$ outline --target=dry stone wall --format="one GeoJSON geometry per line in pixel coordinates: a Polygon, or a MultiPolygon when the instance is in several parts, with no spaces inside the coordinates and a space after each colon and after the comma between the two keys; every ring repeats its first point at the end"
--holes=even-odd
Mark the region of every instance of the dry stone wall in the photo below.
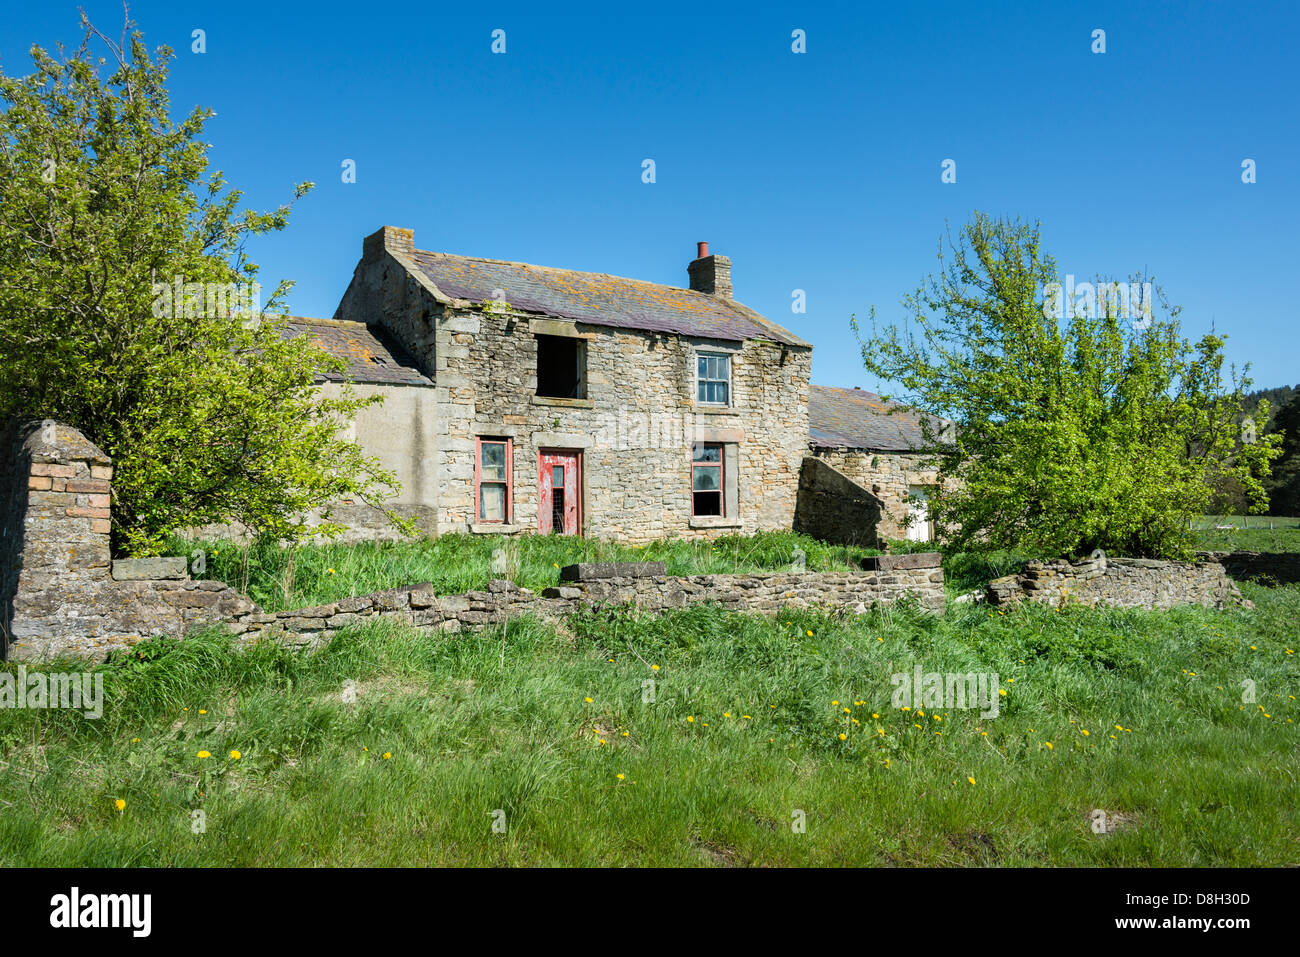
{"type": "Polygon", "coordinates": [[[437,596],[427,583],[347,599],[317,607],[267,614],[258,611],[238,616],[227,626],[245,642],[274,640],[307,647],[321,646],[344,628],[370,622],[383,622],[453,633],[484,628],[528,613],[551,621],[606,607],[633,606],[652,613],[710,603],[727,610],[771,614],[783,608],[808,608],[862,614],[878,606],[911,599],[930,612],[943,613],[946,601],[939,555],[884,556],[879,567],[864,568],[863,572],[738,574],[666,577],[661,563],[568,566],[562,570],[562,584],[537,593],[506,580],[491,581],[488,588],[451,596],[437,596]]]}
{"type": "Polygon", "coordinates": [[[1234,605],[1254,607],[1243,598],[1222,564],[1210,561],[1184,562],[1099,556],[1075,564],[1063,559],[1053,562],[1029,562],[1022,573],[993,580],[987,584],[986,598],[991,603],[1000,605],[1018,601],[1028,601],[1058,606],[1074,604],[1161,609],[1185,605],[1200,605],[1221,609],[1234,605]]]}

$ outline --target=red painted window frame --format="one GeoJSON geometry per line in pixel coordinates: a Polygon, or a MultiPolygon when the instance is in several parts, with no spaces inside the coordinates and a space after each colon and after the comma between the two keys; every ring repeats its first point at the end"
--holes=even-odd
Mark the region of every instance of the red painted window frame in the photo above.
{"type": "MultiPolygon", "coordinates": [[[[509,437],[476,436],[475,443],[474,480],[474,524],[495,524],[510,525],[513,517],[513,440],[509,437]],[[505,516],[502,521],[481,518],[482,455],[482,446],[486,444],[503,444],[505,448],[505,479],[506,493],[505,516]]],[[[503,484],[494,480],[489,480],[489,484],[503,484]]]]}
{"type": "Polygon", "coordinates": [[[690,478],[691,490],[691,517],[726,517],[725,443],[713,442],[698,442],[692,444],[690,451],[691,459],[691,473],[690,478]],[[694,476],[697,468],[701,466],[711,468],[717,468],[719,473],[719,510],[716,516],[712,515],[702,516],[696,514],[695,507],[695,493],[694,476]],[[717,462],[697,462],[694,451],[697,446],[708,448],[712,447],[718,449],[719,457],[717,462]]]}

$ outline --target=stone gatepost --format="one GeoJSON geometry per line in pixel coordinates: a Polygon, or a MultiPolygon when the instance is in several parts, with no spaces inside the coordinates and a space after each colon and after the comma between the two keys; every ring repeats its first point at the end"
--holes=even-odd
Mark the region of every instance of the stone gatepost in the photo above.
{"type": "Polygon", "coordinates": [[[110,458],[74,428],[47,420],[24,423],[5,431],[0,449],[5,457],[0,469],[0,642],[5,648],[19,638],[61,628],[85,612],[81,606],[111,575],[110,540],[110,505],[112,466],[110,458]]]}

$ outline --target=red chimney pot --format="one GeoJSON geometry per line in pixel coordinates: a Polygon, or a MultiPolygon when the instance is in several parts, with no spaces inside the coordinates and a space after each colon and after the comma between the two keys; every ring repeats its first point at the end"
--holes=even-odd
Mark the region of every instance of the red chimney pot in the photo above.
{"type": "Polygon", "coordinates": [[[709,250],[707,241],[697,242],[697,258],[701,259],[709,257],[709,250]]]}

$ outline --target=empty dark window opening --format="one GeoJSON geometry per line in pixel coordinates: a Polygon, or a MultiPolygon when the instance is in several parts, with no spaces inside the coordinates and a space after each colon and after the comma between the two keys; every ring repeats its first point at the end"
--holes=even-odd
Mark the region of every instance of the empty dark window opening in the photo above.
{"type": "Polygon", "coordinates": [[[723,446],[718,443],[694,443],[692,450],[692,474],[693,516],[720,516],[724,515],[723,504],[723,446]]]}
{"type": "Polygon", "coordinates": [[[585,340],[563,336],[537,335],[537,396],[578,399],[585,398],[585,340]]]}

